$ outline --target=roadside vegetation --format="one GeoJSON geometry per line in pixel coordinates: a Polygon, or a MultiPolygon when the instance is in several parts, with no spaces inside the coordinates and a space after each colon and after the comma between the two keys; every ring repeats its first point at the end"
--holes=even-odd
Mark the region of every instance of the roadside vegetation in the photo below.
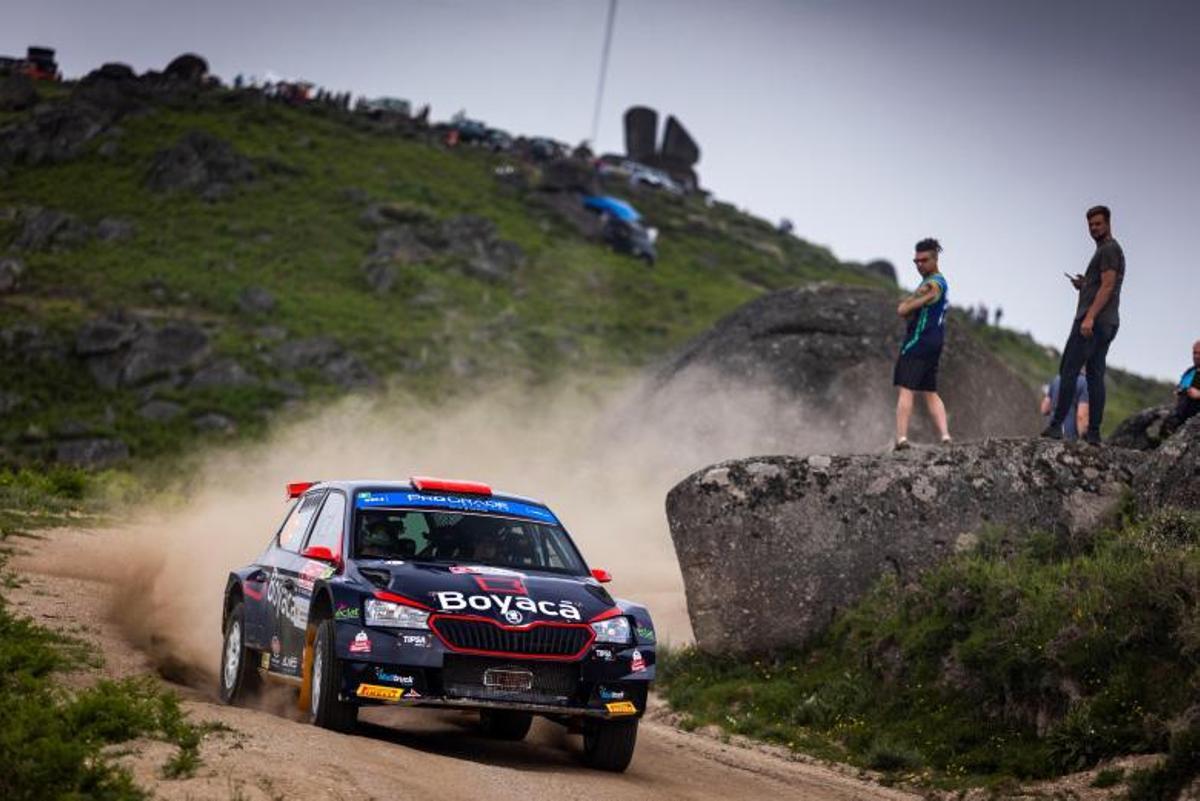
{"type": "Polygon", "coordinates": [[[0,496],[5,508],[0,519],[0,716],[0,797],[8,801],[43,801],[47,799],[90,799],[120,801],[149,798],[119,762],[123,744],[146,737],[161,740],[178,746],[160,770],[165,779],[190,777],[200,764],[199,747],[204,736],[215,728],[189,722],[176,696],[150,677],[117,681],[99,680],[80,690],[68,690],[59,679],[64,672],[95,671],[99,666],[93,649],[63,633],[44,628],[15,613],[4,596],[22,581],[4,566],[14,549],[36,545],[37,530],[78,516],[84,481],[71,471],[56,471],[43,475],[26,471],[16,474],[0,472],[0,496]],[[15,515],[11,506],[18,503],[23,514],[15,515]]]}
{"type": "Polygon", "coordinates": [[[707,725],[892,774],[898,779],[935,787],[999,786],[1090,769],[1107,758],[1139,753],[1167,753],[1159,768],[1129,775],[1102,774],[1101,782],[1124,783],[1129,799],[1171,799],[1200,771],[1200,515],[1167,511],[1071,546],[1043,533],[1012,545],[1001,532],[991,532],[975,552],[954,558],[907,585],[886,578],[864,600],[842,613],[825,635],[801,652],[745,660],[706,655],[693,649],[670,653],[659,686],[689,727],[707,725]]]}

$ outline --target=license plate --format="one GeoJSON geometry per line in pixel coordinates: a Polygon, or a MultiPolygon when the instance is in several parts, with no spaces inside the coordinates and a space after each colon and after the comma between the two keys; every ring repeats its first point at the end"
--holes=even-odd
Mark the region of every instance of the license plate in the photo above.
{"type": "Polygon", "coordinates": [[[485,671],[483,677],[484,686],[490,689],[513,692],[528,691],[532,688],[533,675],[531,671],[521,668],[492,668],[485,671]]]}

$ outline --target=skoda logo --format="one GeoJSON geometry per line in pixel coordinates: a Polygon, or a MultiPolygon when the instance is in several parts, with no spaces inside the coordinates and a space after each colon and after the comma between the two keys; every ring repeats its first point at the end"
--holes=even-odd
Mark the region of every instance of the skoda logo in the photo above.
{"type": "Polygon", "coordinates": [[[519,624],[523,621],[523,616],[519,611],[513,610],[508,610],[504,615],[509,624],[519,624]]]}

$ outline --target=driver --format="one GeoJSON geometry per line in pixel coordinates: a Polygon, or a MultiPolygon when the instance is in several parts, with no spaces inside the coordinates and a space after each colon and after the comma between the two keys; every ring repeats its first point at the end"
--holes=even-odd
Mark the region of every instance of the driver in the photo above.
{"type": "Polygon", "coordinates": [[[360,554],[365,557],[372,558],[391,558],[397,555],[397,541],[403,530],[403,520],[392,523],[385,518],[365,521],[360,537],[360,554]]]}

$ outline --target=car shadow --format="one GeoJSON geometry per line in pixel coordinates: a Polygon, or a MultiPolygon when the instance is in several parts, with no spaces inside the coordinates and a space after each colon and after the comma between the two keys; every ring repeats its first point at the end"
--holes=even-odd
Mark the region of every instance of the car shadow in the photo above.
{"type": "Polygon", "coordinates": [[[484,764],[540,772],[557,772],[567,769],[586,770],[579,760],[582,746],[579,736],[569,734],[563,726],[547,720],[536,718],[528,736],[522,741],[503,741],[486,736],[480,729],[478,714],[453,710],[412,710],[372,709],[359,722],[354,734],[432,754],[484,764]]]}

